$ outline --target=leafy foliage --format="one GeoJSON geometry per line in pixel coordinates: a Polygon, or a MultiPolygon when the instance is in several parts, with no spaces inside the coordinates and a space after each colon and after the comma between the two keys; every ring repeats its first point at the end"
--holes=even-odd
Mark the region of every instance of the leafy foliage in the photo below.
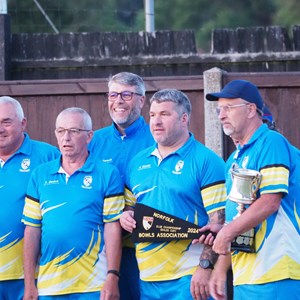
{"type": "MultiPolygon", "coordinates": [[[[300,17],[298,11],[298,0],[245,0],[241,1],[231,0],[155,0],[155,30],[169,30],[194,29],[199,49],[205,51],[209,50],[211,33],[214,28],[227,28],[276,25],[287,26],[295,25],[300,23],[300,17]]],[[[59,32],[81,32],[104,31],[141,31],[145,29],[144,10],[144,0],[83,0],[79,1],[45,0],[36,0],[40,4],[59,32]]],[[[11,16],[12,32],[53,32],[53,30],[33,0],[8,0],[8,11],[11,16]]]]}

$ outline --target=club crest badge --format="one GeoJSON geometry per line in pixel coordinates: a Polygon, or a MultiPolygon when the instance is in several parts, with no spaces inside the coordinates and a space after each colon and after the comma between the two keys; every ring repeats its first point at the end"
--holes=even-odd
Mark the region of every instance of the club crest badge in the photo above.
{"type": "Polygon", "coordinates": [[[83,186],[81,187],[86,188],[91,188],[91,186],[93,179],[92,181],[92,176],[85,176],[83,182],[83,186]]]}
{"type": "Polygon", "coordinates": [[[21,167],[20,171],[23,172],[28,172],[30,171],[30,167],[29,169],[31,162],[29,158],[24,158],[26,159],[23,159],[21,163],[21,167]]]}
{"type": "Polygon", "coordinates": [[[175,171],[174,169],[173,174],[181,174],[181,170],[182,170],[184,165],[184,161],[183,160],[179,160],[176,164],[175,167],[175,171]]]}
{"type": "Polygon", "coordinates": [[[153,223],[154,218],[153,217],[145,216],[143,218],[143,226],[145,230],[149,230],[151,227],[153,223]]]}

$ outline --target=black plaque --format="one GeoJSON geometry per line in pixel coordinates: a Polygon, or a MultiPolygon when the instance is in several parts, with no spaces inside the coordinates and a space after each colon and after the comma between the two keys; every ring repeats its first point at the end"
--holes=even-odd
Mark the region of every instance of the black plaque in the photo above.
{"type": "MultiPolygon", "coordinates": [[[[136,223],[136,227],[133,231],[132,236],[132,242],[159,242],[176,240],[187,239],[198,239],[202,234],[208,235],[211,231],[199,232],[201,227],[195,224],[158,210],[142,204],[138,203],[135,205],[134,216],[136,223]]],[[[211,232],[212,233],[215,237],[215,233],[211,232]]]]}

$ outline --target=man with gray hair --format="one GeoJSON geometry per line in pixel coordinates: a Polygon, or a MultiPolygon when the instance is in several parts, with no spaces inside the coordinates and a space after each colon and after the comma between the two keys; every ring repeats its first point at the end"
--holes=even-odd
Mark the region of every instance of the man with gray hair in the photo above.
{"type": "MultiPolygon", "coordinates": [[[[141,150],[146,148],[154,143],[149,127],[141,115],[141,111],[145,102],[145,87],[143,79],[139,76],[133,73],[127,72],[122,72],[110,77],[108,84],[108,109],[113,123],[109,126],[95,131],[94,137],[91,142],[89,148],[93,153],[103,161],[117,166],[124,182],[126,175],[125,171],[131,158],[141,150]]],[[[130,240],[130,235],[124,231],[123,236],[123,245],[121,265],[121,275],[119,283],[121,300],[139,300],[140,296],[139,291],[139,273],[136,260],[134,247],[130,240]]]]}
{"type": "Polygon", "coordinates": [[[299,299],[300,291],[300,254],[299,250],[300,244],[299,226],[300,204],[299,198],[300,184],[300,175],[299,152],[287,139],[278,132],[271,130],[263,121],[264,102],[257,86],[246,80],[233,80],[224,86],[220,92],[207,94],[206,99],[210,101],[217,101],[216,113],[225,134],[238,141],[237,148],[227,160],[225,169],[228,198],[225,209],[227,225],[222,227],[213,242],[213,250],[220,255],[213,272],[210,283],[210,290],[215,300],[225,300],[225,273],[232,263],[233,273],[234,299],[257,299],[272,300],[299,299]],[[256,174],[262,176],[259,184],[251,182],[256,188],[252,189],[251,202],[247,194],[244,181],[239,178],[237,189],[234,180],[234,175],[238,172],[246,174],[256,174]],[[240,203],[248,204],[241,210],[240,203]],[[248,247],[252,240],[252,249],[248,247]]]}
{"type": "MultiPolygon", "coordinates": [[[[150,130],[157,144],[138,153],[131,161],[128,166],[126,179],[125,202],[126,208],[120,220],[122,227],[131,233],[136,227],[134,216],[135,206],[141,204],[163,213],[167,213],[179,219],[201,226],[211,223],[223,224],[224,220],[225,193],[224,176],[224,161],[213,152],[195,139],[193,135],[189,130],[189,124],[191,112],[191,104],[188,98],[183,92],[172,89],[165,89],[155,93],[150,100],[150,130]]],[[[210,246],[206,246],[202,244],[193,244],[192,239],[175,239],[170,241],[143,241],[136,243],[136,252],[140,272],[141,300],[168,299],[176,300],[183,299],[205,299],[209,298],[208,283],[216,258],[210,246]]]]}
{"type": "Polygon", "coordinates": [[[23,246],[24,226],[21,222],[21,220],[28,180],[33,170],[39,165],[60,156],[57,148],[43,142],[31,140],[29,136],[25,131],[27,122],[21,104],[15,99],[4,95],[0,99],[0,197],[1,201],[0,220],[0,299],[13,300],[19,300],[23,298],[24,287],[23,260],[23,246]]]}
{"type": "Polygon", "coordinates": [[[121,252],[121,228],[118,220],[124,207],[123,185],[116,167],[102,162],[89,153],[87,147],[93,135],[91,118],[85,110],[77,107],[64,109],[57,117],[55,133],[61,154],[60,158],[40,166],[33,172],[28,185],[23,217],[23,221],[25,225],[24,253],[25,291],[24,300],[35,299],[78,299],[82,300],[119,299],[118,281],[121,252]],[[36,287],[34,277],[36,266],[40,267],[36,287]]]}

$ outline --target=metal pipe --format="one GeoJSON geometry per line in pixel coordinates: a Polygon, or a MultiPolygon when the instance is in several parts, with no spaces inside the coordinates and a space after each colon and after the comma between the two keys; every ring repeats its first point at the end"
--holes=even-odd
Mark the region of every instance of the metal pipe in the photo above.
{"type": "Polygon", "coordinates": [[[50,25],[55,33],[59,33],[58,29],[55,26],[51,20],[42,7],[37,0],[33,0],[40,11],[46,19],[47,21],[50,25]]]}
{"type": "Polygon", "coordinates": [[[146,32],[153,32],[155,31],[154,20],[154,0],[145,0],[145,18],[146,28],[146,32]]]}
{"type": "Polygon", "coordinates": [[[7,14],[7,0],[0,0],[0,14],[7,14]]]}

